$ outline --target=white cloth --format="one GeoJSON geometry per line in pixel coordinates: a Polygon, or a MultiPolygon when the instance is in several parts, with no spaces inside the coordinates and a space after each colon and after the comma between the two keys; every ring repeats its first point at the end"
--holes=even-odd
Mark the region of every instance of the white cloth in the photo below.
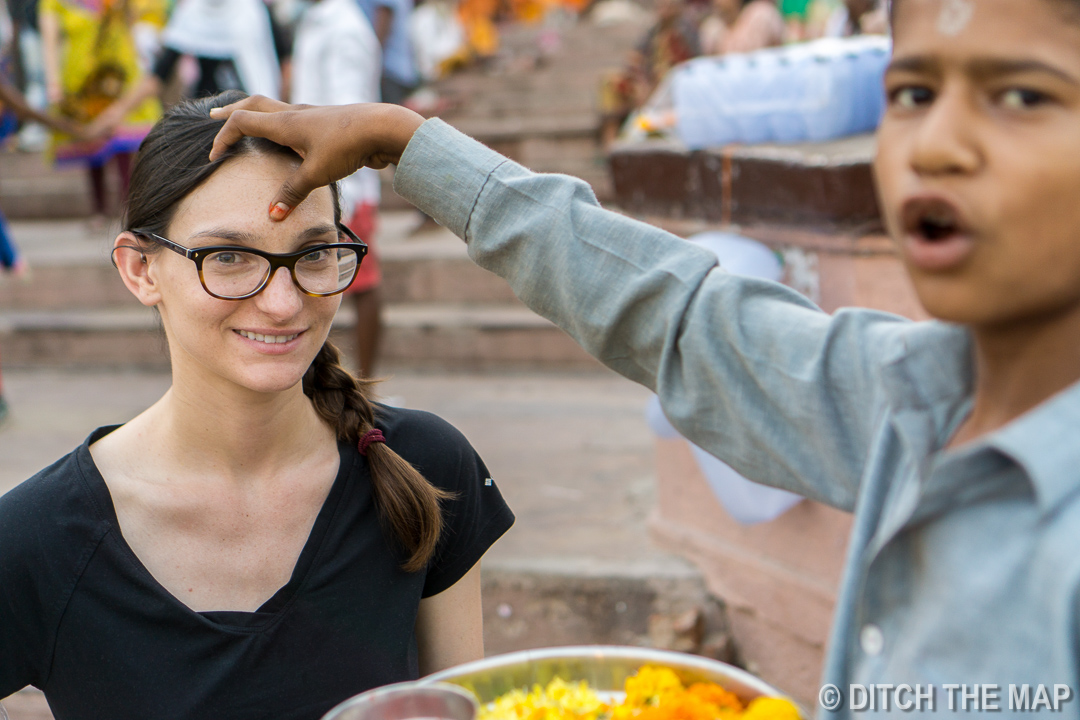
{"type": "Polygon", "coordinates": [[[162,35],[162,44],[180,53],[200,57],[232,60],[245,90],[249,95],[259,94],[276,99],[280,98],[280,70],[275,51],[268,11],[260,0],[180,0],[162,35]]]}
{"type": "Polygon", "coordinates": [[[415,9],[409,19],[409,34],[416,58],[417,68],[423,80],[427,82],[437,80],[440,75],[440,64],[460,51],[466,43],[465,30],[456,14],[456,3],[449,0],[429,0],[415,9]]]}
{"type": "MultiPolygon", "coordinates": [[[[292,103],[320,105],[337,105],[380,101],[381,47],[372,27],[355,0],[319,0],[305,11],[297,27],[293,51],[291,98],[292,103]]],[[[363,168],[339,183],[343,213],[348,216],[357,203],[367,202],[377,204],[380,198],[380,183],[377,171],[363,168]]]]}

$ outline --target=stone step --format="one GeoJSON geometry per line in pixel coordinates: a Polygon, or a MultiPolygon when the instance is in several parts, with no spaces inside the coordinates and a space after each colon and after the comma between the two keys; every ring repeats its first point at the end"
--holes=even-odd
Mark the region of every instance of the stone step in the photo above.
{"type": "Polygon", "coordinates": [[[652,140],[616,143],[610,157],[616,200],[623,210],[638,215],[704,219],[710,222],[745,224],[766,223],[805,229],[858,229],[863,232],[880,231],[880,214],[872,172],[875,143],[874,135],[858,135],[829,141],[791,144],[736,145],[692,151],[675,140],[652,140]]]}
{"type": "MultiPolygon", "coordinates": [[[[558,328],[521,305],[424,304],[388,305],[383,312],[384,330],[379,360],[384,367],[449,370],[522,369],[599,369],[599,365],[558,328]]],[[[166,342],[154,312],[141,306],[87,310],[0,310],[0,339],[5,367],[79,369],[108,368],[162,369],[168,366],[166,342]]],[[[346,301],[337,315],[330,338],[351,358],[354,345],[352,330],[355,320],[352,305],[346,301]]]]}
{"type": "Polygon", "coordinates": [[[40,153],[0,152],[0,208],[9,219],[31,218],[71,218],[86,217],[91,214],[90,185],[85,171],[79,168],[58,169],[50,167],[40,153]]]}

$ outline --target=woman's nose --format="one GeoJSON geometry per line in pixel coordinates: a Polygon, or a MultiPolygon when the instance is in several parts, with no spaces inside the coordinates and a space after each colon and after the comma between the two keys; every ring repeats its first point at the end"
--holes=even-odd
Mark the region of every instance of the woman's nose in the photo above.
{"type": "Polygon", "coordinates": [[[258,306],[262,311],[274,317],[283,318],[288,318],[297,314],[303,306],[303,293],[295,284],[288,268],[281,267],[277,269],[264,288],[255,298],[258,306]]]}

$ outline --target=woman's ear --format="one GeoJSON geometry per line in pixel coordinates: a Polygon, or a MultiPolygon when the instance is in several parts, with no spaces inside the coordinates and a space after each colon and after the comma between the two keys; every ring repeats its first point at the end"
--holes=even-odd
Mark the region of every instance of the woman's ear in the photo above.
{"type": "Polygon", "coordinates": [[[143,244],[136,236],[129,232],[123,232],[115,240],[112,255],[113,263],[117,268],[124,284],[143,305],[150,306],[157,305],[161,298],[150,272],[149,256],[143,251],[143,244]]]}

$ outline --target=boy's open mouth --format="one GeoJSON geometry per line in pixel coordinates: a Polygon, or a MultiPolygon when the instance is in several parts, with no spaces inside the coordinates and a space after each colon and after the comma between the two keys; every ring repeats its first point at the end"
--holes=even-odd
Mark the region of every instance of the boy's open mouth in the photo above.
{"type": "Polygon", "coordinates": [[[974,245],[970,231],[959,210],[955,205],[942,197],[924,196],[909,199],[902,207],[903,249],[911,264],[921,269],[929,271],[942,271],[958,266],[968,256],[974,245]]]}
{"type": "Polygon", "coordinates": [[[906,234],[915,235],[924,241],[933,242],[943,241],[952,236],[961,233],[962,229],[958,211],[952,204],[944,200],[924,198],[912,200],[905,204],[903,217],[906,234]]]}

